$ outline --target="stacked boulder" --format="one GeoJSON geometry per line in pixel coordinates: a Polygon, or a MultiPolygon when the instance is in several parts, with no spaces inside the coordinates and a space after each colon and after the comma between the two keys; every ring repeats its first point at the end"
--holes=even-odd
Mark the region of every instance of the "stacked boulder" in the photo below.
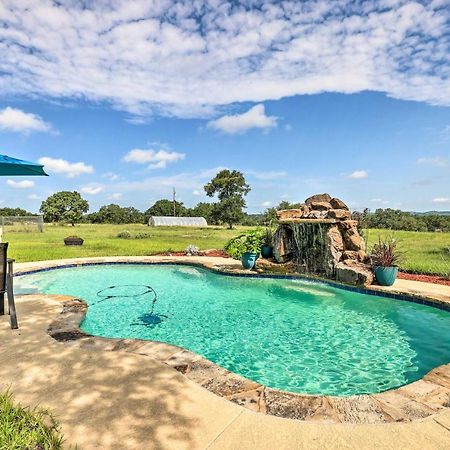
{"type": "MultiPolygon", "coordinates": [[[[365,243],[357,228],[357,221],[353,220],[349,209],[343,201],[337,198],[333,198],[328,194],[318,194],[310,197],[296,209],[277,211],[279,226],[275,234],[274,245],[274,253],[276,261],[281,263],[302,261],[302,253],[309,252],[298,242],[303,240],[301,233],[317,233],[322,241],[319,246],[317,238],[312,241],[318,247],[314,253],[314,260],[313,271],[317,274],[351,284],[363,285],[372,284],[373,276],[371,269],[366,263],[368,258],[365,249],[365,243]]],[[[304,242],[312,242],[310,237],[305,236],[304,242]]],[[[310,267],[304,267],[304,271],[311,271],[310,267]]]]}

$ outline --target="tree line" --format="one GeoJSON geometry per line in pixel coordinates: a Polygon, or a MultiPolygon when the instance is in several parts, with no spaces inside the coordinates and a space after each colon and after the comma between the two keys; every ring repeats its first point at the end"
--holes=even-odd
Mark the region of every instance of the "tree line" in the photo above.
{"type": "Polygon", "coordinates": [[[128,223],[148,223],[149,216],[179,216],[204,217],[209,224],[226,224],[231,228],[236,224],[241,223],[246,216],[244,212],[246,205],[244,197],[249,193],[250,187],[246,182],[244,175],[240,171],[224,169],[220,171],[211,181],[204,186],[205,193],[209,197],[216,197],[217,201],[213,203],[201,202],[192,208],[185,207],[182,202],[163,199],[157,201],[144,212],[132,207],[122,207],[116,204],[103,205],[98,211],[88,214],[89,204],[78,192],[63,191],[55,193],[42,202],[40,210],[44,217],[44,222],[65,222],[73,225],[80,222],[121,224],[128,223]]]}
{"type": "MultiPolygon", "coordinates": [[[[191,208],[185,206],[182,202],[165,199],[160,199],[145,211],[140,211],[133,207],[122,207],[116,204],[103,205],[97,212],[88,213],[89,203],[77,192],[63,191],[55,193],[42,202],[40,210],[44,217],[45,222],[85,223],[104,223],[115,224],[138,223],[148,223],[149,216],[173,216],[175,210],[175,215],[181,217],[204,217],[209,224],[216,225],[226,224],[230,227],[237,224],[252,226],[272,226],[276,224],[276,210],[299,208],[300,203],[280,202],[277,206],[267,209],[261,214],[246,214],[245,209],[245,196],[250,192],[250,187],[247,183],[243,174],[239,170],[221,170],[204,188],[207,197],[216,198],[216,203],[201,202],[191,208]]],[[[450,232],[450,215],[431,213],[424,214],[412,213],[388,208],[386,209],[377,209],[372,213],[368,208],[361,212],[353,212],[353,219],[358,220],[360,228],[382,228],[395,230],[418,231],[437,231],[450,232]]],[[[34,214],[20,208],[0,208],[0,216],[25,216],[34,214]]]]}

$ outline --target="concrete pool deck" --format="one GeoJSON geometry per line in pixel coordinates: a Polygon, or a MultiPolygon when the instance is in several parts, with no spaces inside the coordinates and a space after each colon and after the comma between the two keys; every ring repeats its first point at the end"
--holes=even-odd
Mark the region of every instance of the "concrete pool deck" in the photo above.
{"type": "MultiPolygon", "coordinates": [[[[341,448],[443,449],[450,447],[450,414],[449,410],[409,423],[367,424],[339,424],[299,421],[269,416],[251,411],[213,394],[166,365],[150,357],[134,353],[117,351],[102,351],[95,348],[78,348],[70,343],[62,344],[51,338],[47,332],[48,326],[61,314],[61,302],[46,295],[28,295],[17,299],[20,330],[10,330],[7,316],[0,317],[0,389],[10,386],[18,401],[31,405],[40,404],[53,410],[60,421],[68,444],[78,444],[80,449],[101,448],[169,449],[180,448],[242,449],[341,448]]],[[[87,262],[137,261],[206,263],[216,267],[227,265],[232,270],[236,261],[220,258],[190,258],[150,257],[146,258],[92,258],[75,261],[76,263],[87,262]]],[[[16,271],[24,271],[64,264],[74,264],[74,260],[17,264],[16,271]]],[[[449,298],[439,290],[436,294],[441,298],[449,298]]],[[[411,289],[418,290],[415,283],[411,289]]]]}

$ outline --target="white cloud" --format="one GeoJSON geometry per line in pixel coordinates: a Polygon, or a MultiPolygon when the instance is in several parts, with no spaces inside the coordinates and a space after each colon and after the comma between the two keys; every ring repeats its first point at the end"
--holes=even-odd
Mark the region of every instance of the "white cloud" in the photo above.
{"type": "Polygon", "coordinates": [[[49,157],[39,157],[39,163],[45,166],[45,169],[49,171],[54,173],[61,174],[69,178],[77,177],[83,174],[92,174],[94,170],[93,166],[85,164],[84,162],[71,163],[66,160],[62,159],[56,159],[49,157]]]}
{"type": "Polygon", "coordinates": [[[349,175],[349,178],[354,179],[364,179],[368,178],[368,172],[364,170],[356,170],[349,175]]]}
{"type": "Polygon", "coordinates": [[[126,162],[131,162],[139,164],[146,164],[150,163],[147,167],[153,169],[165,168],[167,164],[176,162],[185,159],[185,154],[183,153],[174,152],[162,149],[157,150],[151,149],[133,149],[124,156],[123,160],[126,162]]]}
{"type": "Polygon", "coordinates": [[[198,196],[202,195],[202,192],[200,190],[196,189],[192,191],[192,193],[194,196],[198,196]]]}
{"type": "Polygon", "coordinates": [[[107,196],[109,197],[106,198],[113,200],[117,200],[121,198],[122,197],[122,193],[113,193],[107,196]]]}
{"type": "Polygon", "coordinates": [[[261,206],[264,207],[268,207],[272,206],[272,202],[270,201],[265,201],[261,203],[261,206]]]}
{"type": "Polygon", "coordinates": [[[450,198],[446,197],[435,197],[437,198],[433,198],[432,202],[435,203],[441,204],[450,203],[450,198]]]}
{"type": "Polygon", "coordinates": [[[106,101],[134,115],[143,116],[155,113],[187,117],[205,117],[217,114],[218,106],[247,101],[256,103],[294,95],[333,92],[381,91],[392,97],[450,106],[448,21],[450,14],[447,1],[395,1],[385,0],[366,2],[320,0],[305,2],[257,0],[243,4],[229,0],[221,2],[209,1],[150,2],[143,0],[105,2],[55,2],[2,0],[0,11],[0,68],[0,95],[48,98],[84,98],[94,101],[106,101]]]}
{"type": "Polygon", "coordinates": [[[104,190],[104,189],[102,186],[98,185],[85,185],[80,188],[80,192],[84,194],[90,195],[94,195],[98,194],[104,190]]]}
{"type": "Polygon", "coordinates": [[[6,131],[17,132],[27,134],[38,131],[44,132],[48,132],[52,129],[50,124],[46,122],[39,116],[32,113],[27,113],[19,109],[7,107],[0,111],[0,131],[6,131]]]}
{"type": "Polygon", "coordinates": [[[228,134],[238,134],[243,133],[253,128],[256,128],[266,130],[277,126],[277,117],[273,116],[267,116],[265,113],[265,108],[263,104],[258,104],[242,114],[230,115],[226,115],[214,120],[208,122],[208,128],[210,128],[218,130],[228,134]]]}
{"type": "Polygon", "coordinates": [[[34,187],[34,181],[28,180],[16,181],[9,179],[6,181],[7,185],[13,188],[24,189],[26,189],[34,187]]]}
{"type": "Polygon", "coordinates": [[[444,158],[440,157],[422,157],[417,160],[418,165],[419,164],[425,165],[430,165],[438,167],[446,167],[448,163],[448,160],[444,158]]]}

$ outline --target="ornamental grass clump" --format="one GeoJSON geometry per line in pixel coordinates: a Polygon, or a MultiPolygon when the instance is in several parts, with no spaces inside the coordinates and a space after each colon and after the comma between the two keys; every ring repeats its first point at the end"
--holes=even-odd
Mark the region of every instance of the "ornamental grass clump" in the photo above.
{"type": "Polygon", "coordinates": [[[393,238],[382,240],[384,239],[379,238],[378,242],[374,244],[370,257],[371,262],[374,267],[397,267],[401,259],[401,255],[397,249],[397,241],[393,238]]]}
{"type": "Polygon", "coordinates": [[[13,403],[12,395],[8,392],[4,393],[0,393],[0,450],[22,449],[43,450],[58,450],[62,448],[63,438],[61,433],[59,424],[47,410],[39,408],[25,408],[18,404],[13,403]]]}

